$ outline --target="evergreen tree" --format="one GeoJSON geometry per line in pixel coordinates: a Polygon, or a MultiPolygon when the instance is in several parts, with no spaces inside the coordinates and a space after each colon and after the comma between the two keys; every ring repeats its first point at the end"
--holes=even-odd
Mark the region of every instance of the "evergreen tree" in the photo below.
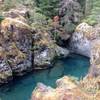
{"type": "Polygon", "coordinates": [[[40,11],[43,15],[44,14],[49,17],[52,17],[58,15],[58,8],[59,0],[36,0],[36,3],[37,7],[38,7],[42,10],[40,11]]]}

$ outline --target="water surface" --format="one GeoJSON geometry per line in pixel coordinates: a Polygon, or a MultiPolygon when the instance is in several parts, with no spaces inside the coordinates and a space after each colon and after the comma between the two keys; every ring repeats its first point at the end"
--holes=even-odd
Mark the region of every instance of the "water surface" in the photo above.
{"type": "Polygon", "coordinates": [[[63,77],[64,75],[68,75],[73,76],[79,78],[79,79],[83,77],[87,74],[90,63],[89,65],[89,58],[82,56],[73,54],[68,57],[64,59],[58,60],[56,62],[53,68],[45,70],[38,71],[30,73],[31,74],[26,75],[23,77],[18,78],[11,83],[6,86],[5,86],[1,88],[0,89],[0,96],[1,100],[30,100],[30,97],[33,90],[38,82],[41,82],[47,85],[54,87],[56,86],[55,83],[57,79],[63,77]]]}

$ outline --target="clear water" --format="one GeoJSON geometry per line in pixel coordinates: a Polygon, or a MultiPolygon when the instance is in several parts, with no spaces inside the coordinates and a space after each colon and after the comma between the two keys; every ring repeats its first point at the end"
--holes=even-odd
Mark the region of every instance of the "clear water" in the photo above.
{"type": "Polygon", "coordinates": [[[83,56],[77,55],[72,55],[67,58],[60,60],[58,60],[53,68],[47,70],[43,70],[35,72],[33,72],[23,77],[19,78],[18,78],[15,80],[10,84],[8,84],[8,85],[1,88],[0,89],[0,98],[1,98],[0,100],[30,100],[31,94],[34,88],[38,82],[41,82],[47,85],[54,87],[56,86],[55,83],[55,81],[59,78],[63,77],[65,75],[70,75],[75,77],[80,78],[86,75],[88,71],[89,65],[90,65],[89,63],[89,59],[83,56]]]}

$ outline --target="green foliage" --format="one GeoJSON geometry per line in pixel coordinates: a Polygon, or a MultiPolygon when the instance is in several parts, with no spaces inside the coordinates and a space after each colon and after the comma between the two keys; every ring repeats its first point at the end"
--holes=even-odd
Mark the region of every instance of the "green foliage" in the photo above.
{"type": "Polygon", "coordinates": [[[58,15],[58,8],[59,0],[36,0],[36,3],[37,7],[38,7],[42,10],[39,12],[47,16],[52,17],[56,15],[58,15]]]}
{"type": "Polygon", "coordinates": [[[91,25],[96,25],[94,24],[100,23],[100,0],[95,0],[91,1],[93,2],[93,7],[92,7],[90,15],[86,16],[86,18],[82,21],[86,22],[91,25]]]}
{"type": "Polygon", "coordinates": [[[4,4],[2,8],[1,9],[1,10],[6,11],[10,9],[11,8],[15,7],[17,4],[17,0],[4,0],[4,4]]]}
{"type": "Polygon", "coordinates": [[[38,12],[40,9],[36,7],[35,8],[34,10],[31,14],[30,22],[31,20],[32,24],[31,25],[33,29],[44,30],[46,31],[49,30],[50,26],[52,22],[52,20],[43,14],[38,12]]]}
{"type": "Polygon", "coordinates": [[[26,6],[32,8],[34,8],[35,3],[34,0],[4,0],[4,4],[3,5],[0,9],[1,10],[6,11],[17,6],[25,5],[26,6]]]}

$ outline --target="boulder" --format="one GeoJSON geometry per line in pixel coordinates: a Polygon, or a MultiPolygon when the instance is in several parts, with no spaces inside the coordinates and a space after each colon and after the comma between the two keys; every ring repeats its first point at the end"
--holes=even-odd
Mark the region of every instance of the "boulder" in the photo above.
{"type": "Polygon", "coordinates": [[[46,48],[46,49],[39,53],[36,53],[38,54],[34,56],[34,65],[38,67],[35,67],[35,69],[39,69],[40,67],[40,69],[52,67],[53,63],[53,60],[57,57],[61,57],[59,58],[63,57],[67,57],[69,53],[70,52],[66,49],[60,47],[56,45],[55,46],[54,48],[46,48]]]}
{"type": "Polygon", "coordinates": [[[45,85],[41,83],[38,83],[37,87],[34,90],[32,94],[32,96],[31,100],[99,100],[100,96],[100,76],[96,77],[97,78],[90,76],[92,77],[88,76],[84,77],[82,80],[78,81],[77,81],[74,79],[70,77],[66,76],[62,77],[64,78],[59,79],[56,81],[57,85],[57,87],[55,88],[50,87],[45,85]]]}
{"type": "Polygon", "coordinates": [[[70,41],[70,46],[72,50],[76,53],[89,57],[91,56],[91,41],[97,37],[97,33],[94,28],[86,23],[82,23],[80,24],[76,27],[76,29],[74,33],[73,33],[71,38],[70,41]]]}
{"type": "Polygon", "coordinates": [[[77,0],[60,0],[59,15],[61,19],[61,23],[64,27],[66,31],[66,33],[72,33],[74,30],[77,24],[78,23],[79,23],[83,15],[82,11],[81,6],[77,0]]]}
{"type": "Polygon", "coordinates": [[[48,86],[46,86],[42,84],[38,84],[38,85],[35,89],[32,94],[32,96],[31,100],[92,100],[92,97],[94,97],[87,94],[77,86],[78,85],[74,83],[73,80],[72,81],[69,77],[65,76],[64,77],[58,80],[57,83],[58,84],[56,89],[52,88],[48,86]]]}
{"type": "Polygon", "coordinates": [[[32,51],[31,53],[32,43],[32,39],[31,30],[30,32],[31,28],[28,26],[29,25],[19,20],[12,18],[5,18],[1,23],[1,34],[3,37],[3,44],[1,44],[4,49],[5,49],[7,53],[6,52],[7,59],[10,65],[13,72],[17,74],[17,73],[20,74],[22,72],[27,71],[27,69],[31,69],[32,65],[31,62],[32,51]]]}
{"type": "Polygon", "coordinates": [[[32,40],[31,27],[26,23],[28,23],[24,17],[23,17],[25,13],[24,12],[18,13],[17,12],[19,11],[15,10],[12,10],[12,12],[9,11],[7,14],[6,12],[5,19],[1,21],[0,26],[0,51],[1,49],[0,54],[0,83],[4,83],[2,81],[6,82],[8,80],[12,79],[11,77],[19,75],[22,75],[27,72],[31,70],[32,70],[32,50],[31,52],[32,44],[32,40]]]}
{"type": "Polygon", "coordinates": [[[60,47],[56,44],[54,40],[52,40],[52,39],[49,34],[50,33],[44,32],[39,32],[35,34],[34,33],[33,39],[34,37],[34,67],[35,65],[34,69],[40,69],[49,68],[51,65],[52,67],[52,65],[54,61],[53,60],[57,57],[68,57],[66,56],[70,53],[69,52],[67,49],[60,47]]]}

